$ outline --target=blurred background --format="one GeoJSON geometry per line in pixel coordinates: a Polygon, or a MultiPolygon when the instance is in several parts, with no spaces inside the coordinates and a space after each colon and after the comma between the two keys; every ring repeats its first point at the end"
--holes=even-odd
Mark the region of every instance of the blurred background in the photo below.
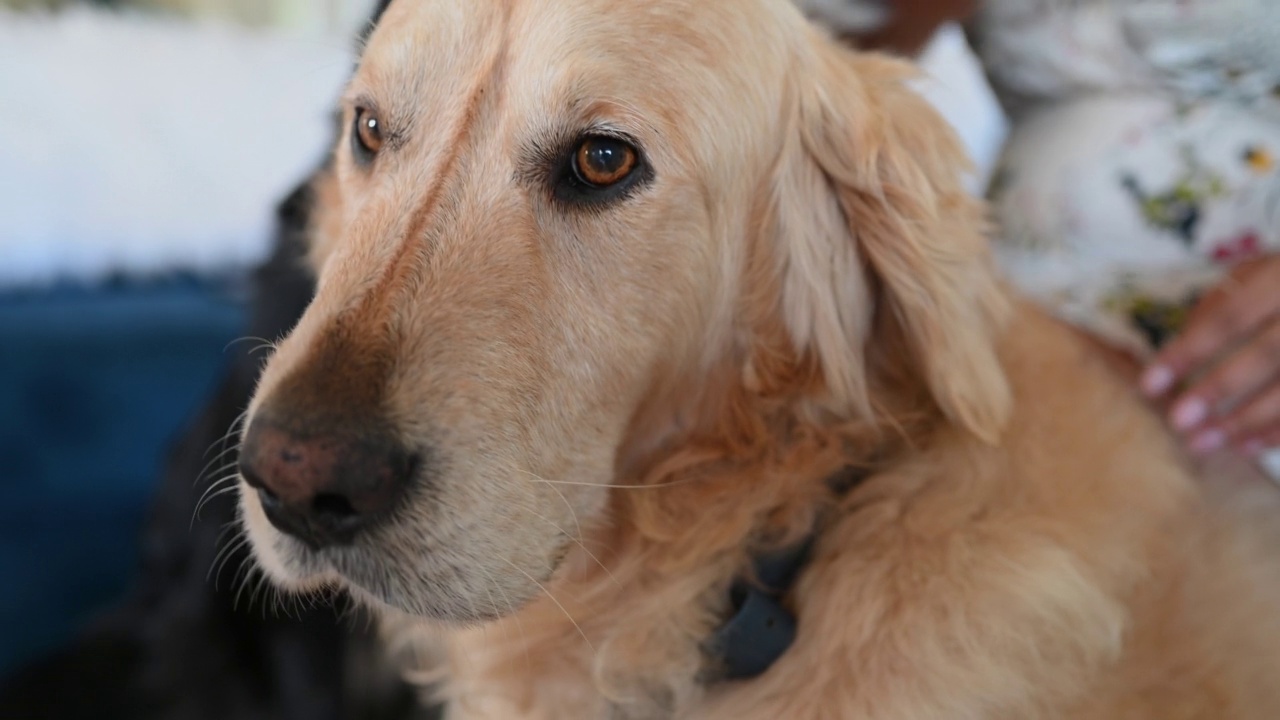
{"type": "Polygon", "coordinates": [[[141,11],[194,21],[224,21],[248,27],[277,28],[296,34],[301,33],[348,39],[355,28],[368,19],[372,4],[358,0],[4,0],[0,6],[15,10],[62,10],[75,5],[93,5],[141,11]]]}
{"type": "Polygon", "coordinates": [[[330,109],[350,69],[356,33],[371,15],[372,0],[0,0],[0,499],[0,675],[67,640],[133,581],[140,532],[161,474],[166,451],[212,392],[228,358],[228,345],[245,333],[246,271],[269,252],[274,205],[322,159],[331,136],[330,109]]]}

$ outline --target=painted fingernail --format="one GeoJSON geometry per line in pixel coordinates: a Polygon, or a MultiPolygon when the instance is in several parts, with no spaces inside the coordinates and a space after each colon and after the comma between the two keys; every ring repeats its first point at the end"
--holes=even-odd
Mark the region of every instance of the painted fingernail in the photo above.
{"type": "Polygon", "coordinates": [[[1209,430],[1197,434],[1191,441],[1189,445],[1190,449],[1196,453],[1207,453],[1220,449],[1225,443],[1226,438],[1224,433],[1218,430],[1209,430]]]}
{"type": "Polygon", "coordinates": [[[1179,402],[1172,412],[1172,422],[1175,428],[1181,431],[1186,431],[1195,427],[1205,420],[1208,414],[1208,405],[1202,400],[1198,398],[1193,398],[1179,402]]]}
{"type": "Polygon", "coordinates": [[[1147,394],[1153,396],[1163,393],[1172,386],[1174,379],[1174,372],[1164,365],[1156,365],[1147,369],[1143,374],[1140,380],[1141,389],[1147,394]]]}

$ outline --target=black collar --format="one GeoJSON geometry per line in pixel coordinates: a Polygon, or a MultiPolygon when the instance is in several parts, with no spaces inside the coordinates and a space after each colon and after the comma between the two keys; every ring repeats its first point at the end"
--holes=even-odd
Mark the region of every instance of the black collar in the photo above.
{"type": "MultiPolygon", "coordinates": [[[[797,625],[797,617],[783,605],[783,601],[806,562],[817,535],[816,531],[799,544],[757,556],[753,559],[751,577],[736,580],[730,590],[730,616],[710,637],[706,647],[711,657],[716,660],[716,680],[747,680],[761,675],[779,659],[794,642],[797,625]]],[[[864,469],[847,467],[826,481],[836,495],[841,497],[868,476],[864,469]]]]}

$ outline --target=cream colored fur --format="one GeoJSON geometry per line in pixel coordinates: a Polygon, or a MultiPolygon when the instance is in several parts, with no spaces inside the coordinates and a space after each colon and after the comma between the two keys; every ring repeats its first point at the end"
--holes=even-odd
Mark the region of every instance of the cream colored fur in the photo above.
{"type": "Polygon", "coordinates": [[[1079,719],[1268,718],[1280,717],[1280,584],[1274,490],[1197,481],[1154,415],[1090,345],[1009,295],[989,266],[982,207],[961,189],[962,154],[942,121],[903,84],[910,71],[892,60],[846,52],[810,27],[785,0],[399,0],[371,38],[344,109],[375,105],[393,140],[368,168],[357,166],[343,137],[332,173],[319,181],[313,257],[320,281],[316,300],[267,366],[251,412],[270,402],[297,408],[368,396],[427,462],[404,512],[345,547],[313,551],[270,527],[251,493],[241,505],[261,565],[284,588],[339,582],[383,611],[392,644],[422,661],[418,676],[450,703],[450,720],[1075,718],[1079,719]],[[760,679],[706,684],[702,644],[726,613],[727,589],[755,551],[818,532],[817,549],[789,600],[800,622],[797,643],[760,679]],[[550,198],[545,148],[598,126],[628,133],[650,162],[652,179],[623,200],[585,212],[550,198]],[[825,481],[848,464],[866,469],[869,479],[841,497],[825,481]]]}

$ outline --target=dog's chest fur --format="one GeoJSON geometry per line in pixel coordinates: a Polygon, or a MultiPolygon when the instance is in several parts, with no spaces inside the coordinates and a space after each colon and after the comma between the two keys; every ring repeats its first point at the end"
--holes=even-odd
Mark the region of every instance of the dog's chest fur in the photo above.
{"type": "Polygon", "coordinates": [[[594,588],[554,588],[555,600],[545,595],[514,616],[480,629],[451,633],[443,638],[447,667],[444,694],[449,699],[448,720],[579,720],[656,720],[684,717],[702,694],[707,661],[702,642],[711,633],[726,599],[727,571],[698,573],[643,592],[628,591],[610,581],[594,588]]]}

